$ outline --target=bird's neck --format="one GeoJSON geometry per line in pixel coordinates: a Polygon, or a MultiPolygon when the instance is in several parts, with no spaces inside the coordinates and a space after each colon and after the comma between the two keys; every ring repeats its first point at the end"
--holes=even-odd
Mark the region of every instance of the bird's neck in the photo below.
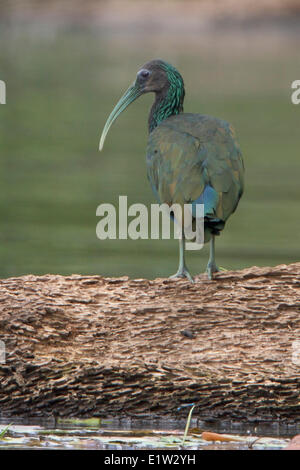
{"type": "Polygon", "coordinates": [[[149,133],[153,131],[163,120],[173,115],[176,115],[183,112],[183,103],[185,92],[183,83],[182,79],[176,79],[176,78],[171,81],[168,84],[164,89],[159,92],[156,92],[155,99],[154,103],[151,109],[149,117],[148,124],[149,133]]]}

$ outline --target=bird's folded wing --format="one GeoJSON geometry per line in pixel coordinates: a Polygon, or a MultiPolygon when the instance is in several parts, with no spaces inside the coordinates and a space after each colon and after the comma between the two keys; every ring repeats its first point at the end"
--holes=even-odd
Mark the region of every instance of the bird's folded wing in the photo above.
{"type": "Polygon", "coordinates": [[[243,191],[243,174],[244,168],[240,150],[232,128],[228,123],[208,116],[182,114],[166,120],[150,134],[147,149],[147,166],[148,176],[154,192],[159,202],[171,204],[202,203],[205,207],[205,216],[218,218],[225,221],[235,209],[243,191]]]}

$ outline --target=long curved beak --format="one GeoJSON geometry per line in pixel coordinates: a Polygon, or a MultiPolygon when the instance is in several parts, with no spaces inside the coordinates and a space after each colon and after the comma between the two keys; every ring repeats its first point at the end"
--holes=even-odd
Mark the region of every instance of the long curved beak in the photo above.
{"type": "Polygon", "coordinates": [[[127,106],[137,99],[142,93],[140,86],[135,83],[132,86],[131,85],[118,102],[109,116],[103,129],[102,134],[100,139],[99,148],[100,152],[103,148],[105,139],[108,132],[110,128],[113,123],[122,112],[124,110],[128,107],[127,106]]]}

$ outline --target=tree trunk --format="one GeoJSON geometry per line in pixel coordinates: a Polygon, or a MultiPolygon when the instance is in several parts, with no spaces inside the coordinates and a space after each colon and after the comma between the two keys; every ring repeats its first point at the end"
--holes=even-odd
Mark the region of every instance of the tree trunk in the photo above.
{"type": "Polygon", "coordinates": [[[147,416],[178,415],[177,409],[180,405],[193,402],[198,404],[192,416],[221,418],[261,420],[288,419],[293,422],[300,420],[300,298],[300,263],[269,268],[251,268],[240,271],[217,273],[215,281],[209,281],[204,274],[196,278],[195,284],[182,280],[157,279],[153,280],[74,275],[65,277],[57,275],[29,276],[0,280],[0,339],[7,352],[0,365],[0,409],[4,415],[47,416],[147,416]]]}

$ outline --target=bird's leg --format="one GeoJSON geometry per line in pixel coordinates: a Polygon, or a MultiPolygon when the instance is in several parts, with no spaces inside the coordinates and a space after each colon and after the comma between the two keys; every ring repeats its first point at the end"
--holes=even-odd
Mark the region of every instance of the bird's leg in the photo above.
{"type": "Polygon", "coordinates": [[[211,281],[213,278],[213,273],[220,271],[216,264],[215,259],[215,236],[213,235],[211,236],[210,245],[210,255],[206,271],[208,275],[208,277],[211,281]]]}
{"type": "Polygon", "coordinates": [[[176,274],[172,276],[169,277],[171,278],[186,278],[190,280],[192,282],[194,282],[192,277],[185,265],[185,239],[183,233],[182,236],[179,240],[179,263],[178,270],[176,274]]]}

